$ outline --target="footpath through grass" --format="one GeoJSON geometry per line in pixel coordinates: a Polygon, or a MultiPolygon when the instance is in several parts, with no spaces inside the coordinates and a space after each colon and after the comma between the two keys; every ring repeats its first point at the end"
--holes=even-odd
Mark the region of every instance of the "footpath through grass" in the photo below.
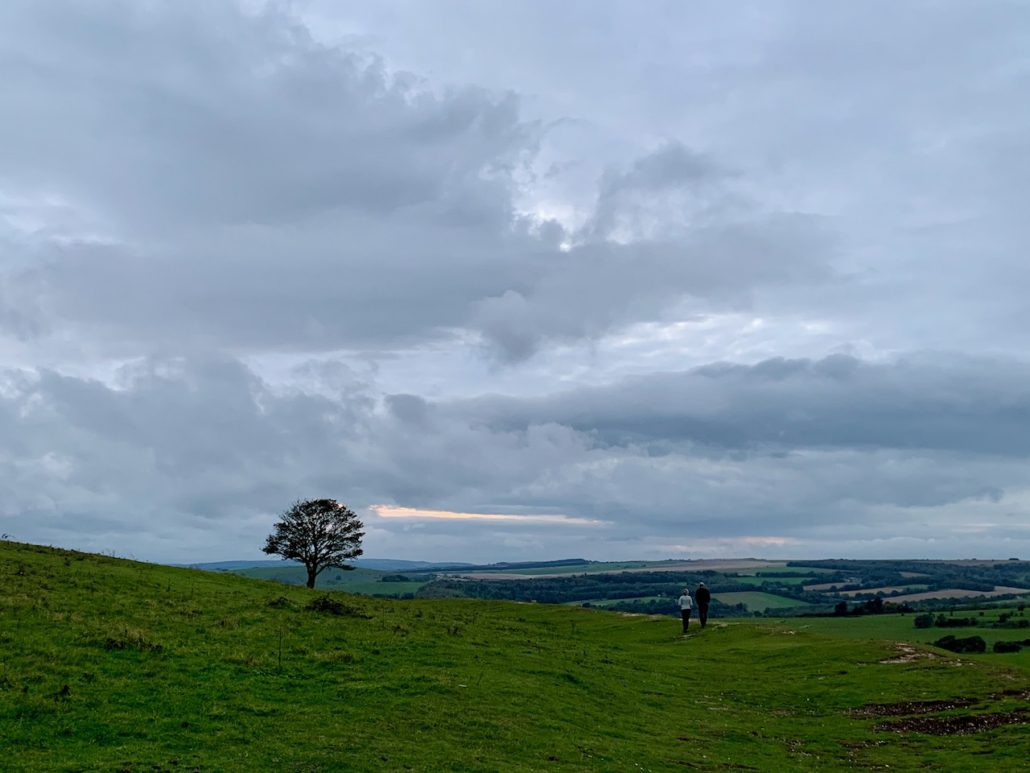
{"type": "Polygon", "coordinates": [[[900,658],[897,645],[796,628],[796,621],[713,622],[706,631],[680,637],[677,621],[558,606],[458,600],[397,601],[337,594],[341,615],[306,610],[320,592],[222,574],[164,567],[0,542],[0,741],[3,770],[300,770],[645,770],[753,768],[764,770],[825,770],[869,767],[1016,770],[1030,757],[1025,714],[1030,686],[1026,671],[1012,665],[947,656],[900,658]],[[913,729],[881,705],[914,701],[946,701],[932,712],[943,724],[913,729]],[[934,734],[967,725],[979,729],[968,734],[934,734]]]}

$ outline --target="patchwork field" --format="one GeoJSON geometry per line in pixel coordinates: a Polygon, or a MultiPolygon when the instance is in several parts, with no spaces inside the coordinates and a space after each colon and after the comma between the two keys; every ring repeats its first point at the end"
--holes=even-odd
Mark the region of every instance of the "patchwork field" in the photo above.
{"type": "Polygon", "coordinates": [[[850,577],[839,581],[822,583],[808,584],[804,585],[804,590],[817,592],[832,591],[840,587],[859,582],[860,578],[854,577],[850,577]]]}
{"type": "MultiPolygon", "coordinates": [[[[901,592],[908,590],[914,591],[926,589],[926,584],[914,584],[912,585],[885,586],[849,591],[841,591],[837,594],[843,597],[852,597],[860,595],[890,594],[896,591],[901,592]]],[[[893,600],[900,597],[894,597],[893,600]]]]}
{"type": "Polygon", "coordinates": [[[746,575],[732,578],[737,582],[744,584],[756,586],[760,586],[765,583],[774,582],[786,585],[800,585],[810,580],[812,578],[800,577],[773,577],[765,575],[746,575]]]}
{"type": "Polygon", "coordinates": [[[762,611],[766,609],[778,609],[798,606],[800,602],[784,597],[762,592],[728,592],[713,594],[713,597],[726,604],[732,605],[739,604],[745,604],[749,611],[762,611]]]}
{"type": "Polygon", "coordinates": [[[901,595],[891,598],[895,602],[914,602],[935,599],[964,599],[989,598],[1013,594],[1030,594],[1030,589],[1004,586],[996,586],[994,590],[989,592],[958,589],[946,589],[901,595]]]}

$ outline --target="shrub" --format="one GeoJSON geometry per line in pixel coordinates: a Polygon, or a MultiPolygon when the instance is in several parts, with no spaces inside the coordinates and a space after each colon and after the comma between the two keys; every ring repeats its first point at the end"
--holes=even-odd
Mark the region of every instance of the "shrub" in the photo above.
{"type": "Polygon", "coordinates": [[[159,653],[163,651],[163,646],[148,640],[146,636],[142,631],[125,629],[116,635],[106,637],[102,643],[104,649],[110,651],[134,649],[143,652],[152,652],[159,653]]]}
{"type": "Polygon", "coordinates": [[[1020,651],[1022,647],[1021,643],[1016,641],[996,641],[993,646],[993,652],[998,653],[1008,653],[1020,651]]]}
{"type": "Polygon", "coordinates": [[[358,617],[367,619],[371,617],[365,614],[358,608],[344,603],[325,594],[323,594],[312,600],[306,607],[307,610],[322,613],[343,616],[358,617]]]}
{"type": "Polygon", "coordinates": [[[991,625],[992,628],[1015,629],[1022,628],[1026,628],[1030,627],[1030,620],[1024,619],[1010,619],[1002,620],[1000,619],[991,625]]]}
{"type": "Polygon", "coordinates": [[[936,620],[934,624],[938,627],[975,627],[979,622],[974,618],[947,617],[942,614],[937,616],[936,620]]]}
{"type": "Polygon", "coordinates": [[[957,653],[984,653],[986,650],[986,644],[983,638],[979,636],[974,636],[962,638],[957,638],[953,635],[948,635],[934,642],[935,646],[957,653]]]}
{"type": "Polygon", "coordinates": [[[922,614],[914,617],[914,624],[916,628],[924,629],[932,627],[934,623],[934,617],[930,614],[922,614]]]}

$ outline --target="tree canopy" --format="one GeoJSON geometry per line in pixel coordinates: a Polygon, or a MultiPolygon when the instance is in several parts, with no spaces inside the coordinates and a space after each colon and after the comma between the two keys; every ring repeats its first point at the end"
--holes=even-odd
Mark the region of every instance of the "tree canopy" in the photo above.
{"type": "Polygon", "coordinates": [[[280,556],[285,560],[294,560],[303,564],[307,571],[307,587],[313,588],[318,575],[326,568],[354,569],[344,562],[362,555],[361,541],[364,535],[363,524],[356,514],[344,505],[332,499],[313,499],[294,503],[279,519],[262,550],[267,554],[280,556]]]}

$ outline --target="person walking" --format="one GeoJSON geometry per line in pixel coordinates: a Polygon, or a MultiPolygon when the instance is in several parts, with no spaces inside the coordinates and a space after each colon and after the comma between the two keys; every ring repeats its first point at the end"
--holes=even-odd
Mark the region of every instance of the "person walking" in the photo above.
{"type": "Polygon", "coordinates": [[[692,607],[692,601],[689,593],[689,589],[684,588],[682,594],[679,598],[679,602],[681,613],[683,629],[683,634],[687,633],[689,627],[689,623],[692,607]]]}
{"type": "Polygon", "coordinates": [[[711,600],[711,595],[709,590],[706,586],[704,582],[700,582],[698,588],[695,593],[695,599],[698,607],[699,619],[701,627],[704,628],[707,622],[709,605],[711,600]]]}

